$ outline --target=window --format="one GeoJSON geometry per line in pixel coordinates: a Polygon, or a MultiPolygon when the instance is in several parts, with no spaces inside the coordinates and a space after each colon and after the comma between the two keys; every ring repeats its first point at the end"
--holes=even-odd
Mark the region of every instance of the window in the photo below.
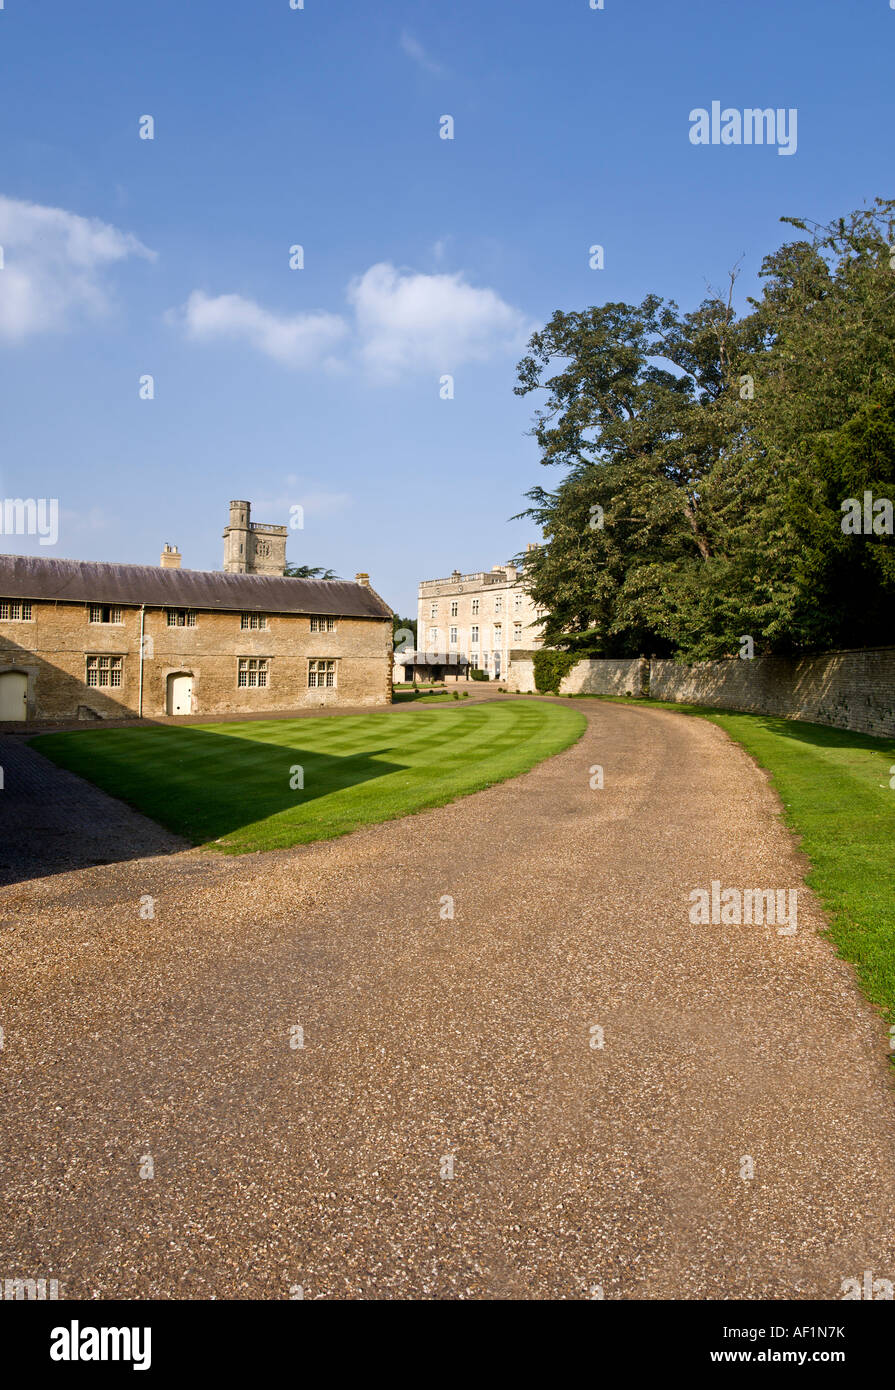
{"type": "Polygon", "coordinates": [[[429,627],[429,642],[433,644],[437,644],[439,632],[437,627],[429,627]]]}
{"type": "Polygon", "coordinates": [[[241,630],[266,630],[268,626],[267,616],[263,614],[253,613],[242,613],[240,621],[241,630]]]}
{"type": "Polygon", "coordinates": [[[496,615],[502,613],[503,595],[496,595],[495,598],[495,607],[494,609],[496,615]]]}
{"type": "Polygon", "coordinates": [[[457,637],[458,630],[456,626],[451,626],[449,630],[449,645],[452,647],[456,647],[458,638],[457,637]]]}
{"type": "Polygon", "coordinates": [[[167,627],[196,627],[196,614],[194,611],[185,609],[170,609],[166,610],[167,627]]]}
{"type": "Polygon", "coordinates": [[[430,620],[437,618],[438,608],[437,601],[430,604],[430,620]]]}
{"type": "Polygon", "coordinates": [[[471,608],[472,616],[479,616],[479,598],[474,598],[471,602],[471,608]]]}
{"type": "Polygon", "coordinates": [[[122,682],[123,657],[119,656],[103,656],[88,656],[86,660],[86,684],[91,687],[120,687],[122,682]]]}
{"type": "Polygon", "coordinates": [[[514,642],[519,643],[522,639],[522,622],[515,622],[514,625],[513,638],[514,642]]]}
{"type": "Polygon", "coordinates": [[[473,625],[471,628],[471,645],[477,648],[479,640],[479,629],[478,625],[473,625]]]}
{"type": "Polygon", "coordinates": [[[117,624],[121,622],[121,609],[107,605],[89,605],[89,619],[90,623],[99,624],[117,624]]]}
{"type": "Polygon", "coordinates": [[[336,687],[336,661],[329,659],[313,659],[309,661],[308,682],[308,687],[336,687]]]}
{"type": "Polygon", "coordinates": [[[0,604],[0,620],[21,621],[30,621],[32,617],[32,603],[9,599],[1,599],[0,604]]]}
{"type": "Polygon", "coordinates": [[[334,617],[311,617],[310,622],[310,629],[312,632],[325,631],[330,632],[335,631],[336,624],[334,617]]]}
{"type": "Polygon", "coordinates": [[[244,688],[251,688],[268,687],[268,658],[239,658],[238,663],[238,686],[244,688]]]}
{"type": "Polygon", "coordinates": [[[522,608],[522,604],[523,596],[521,592],[516,592],[513,597],[514,599],[514,612],[520,612],[522,608]]]}
{"type": "Polygon", "coordinates": [[[458,600],[452,600],[450,606],[450,617],[458,617],[458,600]]]}
{"type": "Polygon", "coordinates": [[[494,635],[494,647],[499,648],[502,644],[502,625],[496,622],[493,629],[494,635]]]}

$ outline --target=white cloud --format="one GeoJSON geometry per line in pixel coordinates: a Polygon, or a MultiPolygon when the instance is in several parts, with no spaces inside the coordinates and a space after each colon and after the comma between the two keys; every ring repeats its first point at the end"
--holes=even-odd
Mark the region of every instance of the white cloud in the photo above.
{"type": "Polygon", "coordinates": [[[418,370],[450,372],[467,362],[484,362],[522,349],[533,327],[521,312],[503,301],[495,291],[470,286],[460,273],[427,275],[380,262],[350,284],[347,293],[354,319],[323,311],[290,315],[275,313],[236,293],[210,297],[199,290],[192,293],[183,309],[168,315],[170,321],[182,323],[191,339],[209,341],[224,338],[242,342],[282,364],[295,369],[319,366],[344,371],[357,361],[372,378],[389,381],[418,370]]]}
{"type": "Polygon", "coordinates": [[[468,361],[483,362],[522,348],[532,327],[521,312],[503,301],[495,291],[470,286],[460,273],[428,275],[399,269],[385,262],[373,266],[350,286],[348,297],[355,311],[357,348],[366,367],[376,376],[390,378],[420,368],[449,373],[468,361]]]}
{"type": "Polygon", "coordinates": [[[252,300],[236,294],[226,294],[211,298],[200,291],[193,291],[184,308],[183,317],[187,333],[193,339],[208,340],[219,338],[243,339],[260,352],[289,367],[305,367],[315,364],[332,349],[347,332],[347,326],[340,316],[325,312],[278,315],[264,308],[252,300]]]}
{"type": "Polygon", "coordinates": [[[403,31],[400,38],[400,45],[404,53],[426,71],[439,76],[443,71],[442,67],[431,59],[421,43],[407,31],[403,31]]]}
{"type": "Polygon", "coordinates": [[[0,245],[3,249],[4,268],[0,274],[0,338],[18,342],[30,334],[63,329],[78,312],[96,316],[107,311],[109,303],[102,279],[105,267],[133,256],[155,259],[155,253],[146,248],[137,238],[97,219],[89,219],[62,209],[48,207],[0,196],[0,245]]]}

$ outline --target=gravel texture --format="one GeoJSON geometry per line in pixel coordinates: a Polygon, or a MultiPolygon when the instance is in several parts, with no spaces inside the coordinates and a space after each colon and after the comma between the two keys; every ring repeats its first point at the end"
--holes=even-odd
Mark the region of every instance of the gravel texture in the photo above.
{"type": "Polygon", "coordinates": [[[185,842],[80,778],[56,766],[30,746],[21,736],[0,736],[0,769],[3,778],[0,793],[0,884],[7,885],[41,876],[124,859],[169,853],[185,847],[185,842]]]}
{"type": "Polygon", "coordinates": [[[580,743],[522,776],[444,807],[324,843],[233,859],[159,843],[153,856],[56,873],[0,893],[3,1024],[0,1277],[58,1277],[63,1297],[282,1298],[342,1298],[806,1298],[839,1299],[845,1278],[895,1278],[895,1116],[885,1028],[818,930],[824,924],[763,772],[713,724],[658,710],[581,702],[589,725],[580,743]],[[782,937],[773,926],[691,926],[688,893],[716,879],[725,887],[799,888],[799,931],[782,937]],[[604,767],[604,788],[590,788],[594,764],[604,767]],[[289,1046],[293,1026],[302,1026],[304,1047],[289,1046]]]}

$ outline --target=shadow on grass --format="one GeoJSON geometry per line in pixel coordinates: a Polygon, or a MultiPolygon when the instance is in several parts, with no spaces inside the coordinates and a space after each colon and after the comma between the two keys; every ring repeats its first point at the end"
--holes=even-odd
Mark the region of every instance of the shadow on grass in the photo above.
{"type": "Polygon", "coordinates": [[[752,711],[676,702],[652,700],[648,698],[627,698],[600,695],[593,698],[630,707],[642,707],[662,709],[711,719],[742,718],[749,720],[752,727],[795,742],[816,747],[837,748],[850,748],[875,752],[895,751],[895,739],[885,735],[874,735],[800,720],[768,715],[752,711]]]}
{"type": "MultiPolygon", "coordinates": [[[[198,726],[50,734],[33,740],[38,752],[196,845],[220,840],[255,823],[308,804],[328,794],[402,770],[405,765],[383,759],[389,748],[343,755],[213,732],[198,726]]],[[[6,809],[15,815],[14,801],[6,809]]]]}
{"type": "Polygon", "coordinates": [[[895,748],[895,739],[796,720],[754,714],[750,712],[710,710],[705,712],[714,716],[747,717],[759,728],[767,732],[794,742],[821,748],[850,748],[880,753],[895,748]]]}

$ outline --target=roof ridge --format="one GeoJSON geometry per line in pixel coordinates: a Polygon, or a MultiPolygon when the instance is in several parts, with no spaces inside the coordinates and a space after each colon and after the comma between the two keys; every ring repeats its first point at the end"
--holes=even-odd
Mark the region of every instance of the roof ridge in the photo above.
{"type": "Polygon", "coordinates": [[[390,607],[370,586],[351,580],[251,574],[177,568],[107,561],[92,561],[41,556],[0,554],[0,591],[7,597],[56,600],[63,602],[99,602],[133,606],[164,607],[171,606],[230,611],[258,611],[384,618],[392,616],[390,607]]]}

